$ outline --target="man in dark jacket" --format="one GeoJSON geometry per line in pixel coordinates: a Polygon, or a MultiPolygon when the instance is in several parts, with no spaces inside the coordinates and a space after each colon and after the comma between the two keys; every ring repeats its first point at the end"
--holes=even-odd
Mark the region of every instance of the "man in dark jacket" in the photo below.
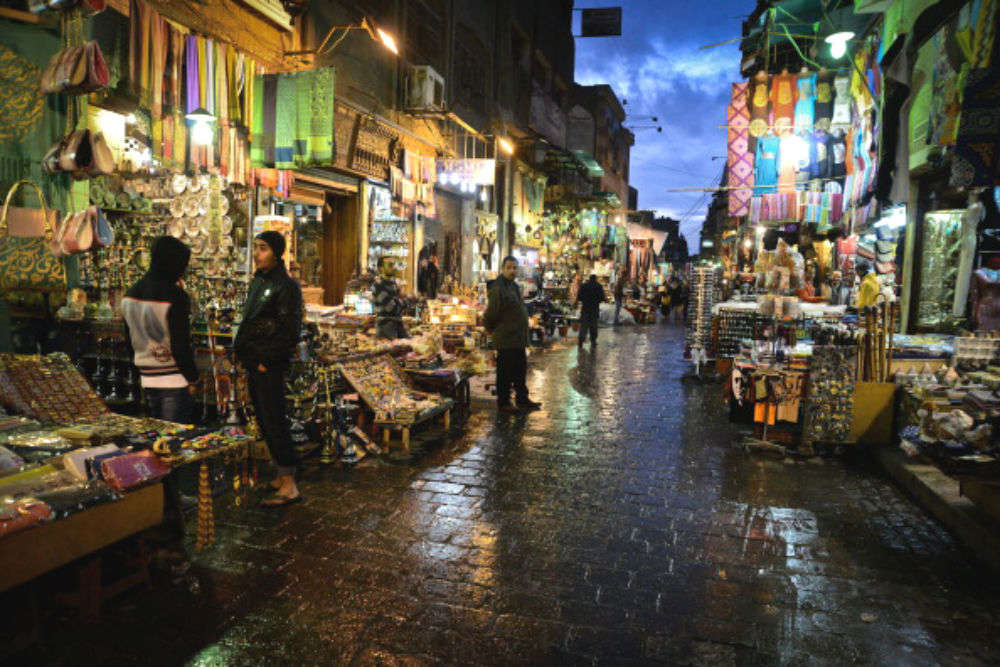
{"type": "Polygon", "coordinates": [[[179,282],[189,263],[190,249],[182,242],[172,236],[161,236],[153,242],[150,268],[142,278],[129,289],[122,301],[122,310],[135,365],[139,370],[150,416],[178,423],[190,423],[193,418],[193,395],[198,379],[190,333],[190,299],[179,282]]]}
{"type": "Polygon", "coordinates": [[[581,305],[580,328],[578,347],[583,347],[589,332],[592,347],[596,345],[598,333],[599,310],[600,304],[606,300],[604,291],[595,274],[592,274],[584,285],[579,289],[577,300],[581,305]]]}
{"type": "Polygon", "coordinates": [[[484,315],[484,326],[491,335],[497,352],[497,370],[496,375],[498,407],[500,412],[508,413],[540,409],[541,404],[530,400],[526,383],[528,332],[528,313],[522,298],[520,288],[514,279],[518,266],[517,259],[509,256],[504,259],[501,265],[501,274],[489,287],[487,308],[484,315]],[[510,404],[510,391],[513,386],[517,407],[510,404]]]}
{"type": "Polygon", "coordinates": [[[378,266],[379,275],[373,287],[373,304],[376,317],[376,331],[378,337],[391,340],[408,337],[402,321],[402,315],[404,306],[395,277],[396,268],[393,258],[388,256],[379,257],[378,266]]]}
{"type": "Polygon", "coordinates": [[[237,356],[248,372],[248,385],[255,411],[258,425],[277,468],[277,478],[271,485],[275,495],[261,503],[265,506],[276,507],[298,501],[300,496],[294,479],[296,456],[286,412],[285,395],[285,378],[299,340],[303,305],[300,286],[287,274],[282,257],[286,246],[284,237],[279,232],[267,231],[255,236],[253,255],[257,270],[249,287],[247,299],[234,345],[237,356]]]}

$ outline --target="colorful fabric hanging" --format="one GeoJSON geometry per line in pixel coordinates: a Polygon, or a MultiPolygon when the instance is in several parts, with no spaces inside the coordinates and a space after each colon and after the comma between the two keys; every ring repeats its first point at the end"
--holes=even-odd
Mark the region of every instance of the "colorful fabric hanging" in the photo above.
{"type": "Polygon", "coordinates": [[[748,83],[732,83],[732,96],[727,112],[727,138],[728,150],[727,161],[728,211],[730,216],[743,216],[748,214],[754,180],[753,154],[748,151],[749,130],[748,83]]]}
{"type": "Polygon", "coordinates": [[[1000,64],[995,56],[990,67],[971,70],[968,75],[954,155],[951,168],[950,185],[957,187],[994,186],[1000,179],[1000,64]]]}
{"type": "Polygon", "coordinates": [[[199,83],[199,73],[200,69],[199,60],[199,54],[197,44],[197,38],[193,35],[187,35],[185,41],[186,65],[186,104],[185,113],[192,113],[201,106],[201,89],[199,83]]]}
{"type": "Polygon", "coordinates": [[[760,138],[757,143],[757,147],[754,165],[755,169],[754,184],[754,194],[759,195],[776,191],[779,176],[780,146],[780,138],[772,135],[768,135],[760,138]]]}
{"type": "Polygon", "coordinates": [[[779,135],[790,133],[792,129],[798,90],[797,85],[797,77],[793,74],[783,73],[772,78],[770,97],[772,107],[775,131],[779,135]]]}
{"type": "Polygon", "coordinates": [[[768,76],[764,71],[759,71],[754,77],[750,85],[749,98],[748,102],[750,115],[748,151],[756,152],[756,144],[758,139],[767,133],[769,120],[769,105],[768,76]]]}
{"type": "Polygon", "coordinates": [[[276,80],[276,87],[274,117],[274,165],[278,170],[295,168],[294,155],[294,147],[297,116],[296,112],[298,91],[297,82],[297,73],[289,75],[277,75],[276,80]]]}

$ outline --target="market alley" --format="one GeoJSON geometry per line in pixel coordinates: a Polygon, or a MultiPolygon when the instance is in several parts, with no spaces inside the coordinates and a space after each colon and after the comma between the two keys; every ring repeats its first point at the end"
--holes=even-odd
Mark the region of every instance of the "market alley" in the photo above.
{"type": "Polygon", "coordinates": [[[596,352],[568,347],[533,356],[528,383],[544,410],[525,416],[497,418],[492,410],[475,410],[456,440],[425,442],[415,461],[333,472],[315,466],[304,473],[300,487],[306,501],[276,512],[247,507],[219,509],[218,546],[196,557],[188,575],[110,601],[99,624],[55,623],[51,638],[30,651],[33,664],[286,665],[995,664],[1000,663],[1000,639],[992,612],[1000,599],[996,582],[962,552],[956,541],[859,456],[797,464],[751,457],[735,448],[719,385],[682,382],[682,327],[657,325],[603,332],[596,352]]]}

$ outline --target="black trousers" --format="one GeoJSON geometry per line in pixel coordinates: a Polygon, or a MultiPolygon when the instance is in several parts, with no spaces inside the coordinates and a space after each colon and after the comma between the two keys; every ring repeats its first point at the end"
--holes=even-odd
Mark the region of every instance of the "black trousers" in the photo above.
{"type": "Polygon", "coordinates": [[[526,384],[527,358],[525,348],[508,348],[497,350],[497,369],[496,373],[497,387],[497,396],[498,404],[502,406],[510,403],[510,391],[513,386],[517,403],[522,403],[528,401],[528,391],[526,384]]]}
{"type": "Polygon", "coordinates": [[[289,421],[286,414],[285,379],[287,369],[282,367],[268,367],[267,372],[261,372],[255,367],[248,370],[248,385],[255,412],[258,425],[280,474],[294,474],[297,457],[290,431],[289,421]]]}
{"type": "Polygon", "coordinates": [[[582,345],[586,340],[589,332],[591,343],[597,343],[599,314],[596,312],[592,313],[582,312],[580,319],[579,344],[582,345]]]}

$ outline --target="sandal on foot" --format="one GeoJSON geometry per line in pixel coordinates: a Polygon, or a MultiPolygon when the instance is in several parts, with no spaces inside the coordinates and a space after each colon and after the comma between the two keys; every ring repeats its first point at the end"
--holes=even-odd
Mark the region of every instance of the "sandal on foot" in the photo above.
{"type": "Polygon", "coordinates": [[[273,508],[287,506],[301,501],[302,497],[301,494],[294,497],[291,497],[279,494],[276,494],[260,502],[260,506],[264,507],[273,508]]]}

